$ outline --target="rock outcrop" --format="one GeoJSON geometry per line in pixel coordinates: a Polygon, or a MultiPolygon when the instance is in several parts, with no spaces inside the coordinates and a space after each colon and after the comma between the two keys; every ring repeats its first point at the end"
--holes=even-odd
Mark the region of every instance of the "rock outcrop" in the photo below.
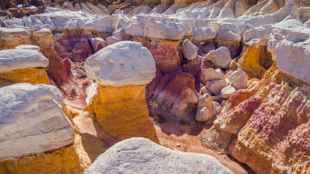
{"type": "Polygon", "coordinates": [[[60,107],[62,98],[60,91],[56,87],[45,85],[40,85],[36,86],[27,84],[17,84],[0,88],[1,102],[1,134],[2,140],[0,144],[0,159],[2,160],[24,156],[26,155],[40,153],[54,150],[73,143],[73,130],[60,107]],[[20,123],[27,121],[29,123],[21,126],[20,123]]]}
{"type": "Polygon", "coordinates": [[[0,50],[0,83],[11,83],[26,82],[35,84],[46,83],[44,84],[50,83],[47,74],[47,69],[49,62],[47,58],[39,51],[35,49],[21,48],[15,48],[17,49],[12,49],[0,50]]]}
{"type": "Polygon", "coordinates": [[[10,28],[0,27],[0,48],[3,49],[10,49],[14,48],[19,45],[26,44],[31,44],[31,32],[25,29],[23,28],[25,27],[19,28],[10,28]]]}
{"type": "Polygon", "coordinates": [[[33,85],[21,83],[0,88],[0,108],[1,112],[0,123],[1,131],[0,135],[1,139],[0,146],[0,172],[6,174],[17,173],[30,174],[49,173],[54,174],[67,173],[81,173],[82,169],[80,167],[79,160],[75,151],[72,145],[74,140],[74,131],[70,122],[64,113],[61,107],[63,100],[62,95],[56,87],[48,85],[33,85]]]}
{"type": "Polygon", "coordinates": [[[248,164],[256,173],[301,173],[309,170],[307,167],[307,160],[300,160],[308,158],[308,152],[305,146],[308,139],[305,126],[308,124],[307,113],[309,109],[309,89],[300,82],[292,81],[285,75],[278,70],[268,70],[264,79],[259,82],[255,82],[250,88],[238,91],[230,97],[224,108],[214,121],[213,128],[209,129],[202,137],[202,141],[209,147],[214,148],[226,149],[231,155],[239,161],[248,164]]]}
{"type": "Polygon", "coordinates": [[[155,141],[157,140],[153,126],[150,120],[146,103],[145,90],[146,85],[155,77],[156,65],[153,57],[147,48],[143,47],[141,43],[130,41],[122,41],[106,47],[90,57],[86,60],[85,67],[88,77],[96,81],[98,85],[97,92],[94,96],[91,102],[90,109],[94,113],[97,120],[105,133],[119,140],[135,136],[140,136],[149,138],[155,141]]]}
{"type": "Polygon", "coordinates": [[[165,147],[158,145],[147,139],[141,138],[132,138],[118,143],[113,146],[103,154],[99,156],[86,172],[86,174],[109,174],[116,173],[133,174],[138,172],[141,173],[163,173],[161,174],[170,173],[174,174],[183,173],[199,174],[210,173],[220,173],[227,174],[232,172],[221,164],[214,158],[210,156],[201,154],[180,152],[171,150],[165,147]]]}
{"type": "MultiPolygon", "coordinates": [[[[146,137],[160,143],[166,142],[172,147],[186,151],[196,149],[200,136],[205,149],[219,150],[248,166],[257,173],[307,173],[309,169],[308,125],[309,97],[309,63],[310,17],[309,3],[304,0],[226,0],[195,1],[181,0],[160,2],[136,1],[130,3],[126,1],[115,2],[106,8],[96,1],[84,2],[76,5],[65,2],[61,8],[47,8],[44,13],[17,18],[5,19],[0,16],[0,53],[5,52],[4,57],[8,55],[7,50],[28,50],[18,56],[31,52],[42,52],[48,59],[48,74],[65,95],[66,99],[65,110],[70,116],[77,128],[74,145],[51,150],[50,153],[42,152],[24,156],[16,161],[11,161],[0,164],[0,173],[31,173],[30,165],[37,173],[78,173],[100,153],[107,147],[120,140],[134,136],[146,137]],[[88,104],[87,110],[89,117],[81,117],[81,110],[88,104]],[[45,172],[44,168],[50,159],[52,166],[45,172]],[[67,161],[63,166],[56,161],[67,161]],[[87,130],[87,123],[90,123],[91,130],[87,130]],[[60,158],[54,156],[58,151],[60,158]],[[93,123],[99,124],[96,129],[93,123]]],[[[24,63],[14,63],[20,70],[11,70],[9,66],[0,66],[0,74],[2,69],[10,73],[10,83],[27,81],[20,77],[35,79],[45,71],[46,65],[42,68],[39,61],[32,61],[33,67],[24,67],[24,63]]],[[[105,166],[113,162],[96,163],[105,170],[118,163],[114,161],[112,166],[105,166]]],[[[193,173],[201,167],[189,161],[192,166],[198,166],[187,173],[193,173]]],[[[164,169],[156,166],[151,172],[164,169]]],[[[156,153],[151,153],[150,158],[156,157],[156,153]]],[[[220,171],[227,172],[221,166],[220,171]]],[[[187,165],[180,166],[176,171],[187,165]]],[[[112,170],[122,170],[116,167],[112,170]]],[[[124,164],[123,169],[128,170],[124,164]]]]}

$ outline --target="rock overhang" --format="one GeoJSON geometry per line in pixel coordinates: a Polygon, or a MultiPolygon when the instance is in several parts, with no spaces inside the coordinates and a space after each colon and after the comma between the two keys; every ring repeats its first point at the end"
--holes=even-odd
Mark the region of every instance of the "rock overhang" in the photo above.
{"type": "Polygon", "coordinates": [[[85,63],[85,67],[88,77],[104,85],[111,86],[141,85],[145,85],[151,82],[155,76],[156,72],[156,64],[154,59],[152,55],[149,50],[140,43],[131,41],[122,41],[117,43],[113,44],[102,49],[93,55],[88,58],[85,63]]]}

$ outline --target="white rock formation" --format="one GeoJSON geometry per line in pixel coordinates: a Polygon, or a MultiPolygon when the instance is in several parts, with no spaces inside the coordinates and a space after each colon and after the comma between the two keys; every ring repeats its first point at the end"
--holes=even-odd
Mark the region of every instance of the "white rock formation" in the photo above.
{"type": "Polygon", "coordinates": [[[66,117],[61,107],[62,101],[62,96],[60,91],[56,87],[48,85],[32,85],[24,83],[21,83],[0,88],[0,148],[0,160],[16,158],[27,155],[45,152],[57,149],[73,143],[74,133],[69,121],[66,117]]]}
{"type": "Polygon", "coordinates": [[[122,41],[117,43],[107,46],[88,58],[85,63],[85,67],[87,74],[91,79],[96,80],[100,82],[105,85],[112,86],[137,85],[143,85],[147,84],[155,77],[156,69],[156,65],[154,59],[149,50],[140,43],[131,41],[122,41]]]}
{"type": "Polygon", "coordinates": [[[86,172],[86,174],[113,174],[117,173],[128,174],[146,174],[144,173],[153,174],[208,174],[212,173],[223,174],[227,174],[232,173],[229,169],[220,164],[219,161],[212,157],[204,154],[190,153],[175,151],[159,145],[145,138],[132,138],[125,140],[118,143],[113,146],[104,153],[99,156],[86,172]]]}
{"type": "Polygon", "coordinates": [[[282,42],[277,43],[275,47],[271,49],[271,51],[279,69],[283,72],[289,75],[297,78],[309,84],[310,84],[310,48],[307,43],[295,43],[291,41],[286,40],[280,41],[282,42]]]}
{"type": "Polygon", "coordinates": [[[19,49],[14,49],[0,50],[0,73],[19,69],[32,68],[42,67],[46,68],[47,67],[49,62],[47,58],[40,52],[38,50],[32,49],[27,49],[21,48],[23,49],[17,48],[19,49]]]}

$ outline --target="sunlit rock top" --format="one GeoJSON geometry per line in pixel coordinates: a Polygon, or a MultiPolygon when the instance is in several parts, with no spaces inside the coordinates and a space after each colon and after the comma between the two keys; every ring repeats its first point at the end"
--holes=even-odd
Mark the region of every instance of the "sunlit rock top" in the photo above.
{"type": "Polygon", "coordinates": [[[56,87],[48,85],[32,85],[24,83],[21,83],[0,88],[0,148],[0,160],[3,160],[20,157],[25,155],[41,153],[57,149],[63,147],[72,143],[73,141],[74,132],[61,107],[62,101],[62,94],[56,87]]]}
{"type": "Polygon", "coordinates": [[[49,62],[47,58],[40,52],[38,50],[32,49],[16,48],[18,49],[12,49],[0,50],[0,73],[19,69],[32,68],[43,67],[47,67],[49,62]]]}
{"type": "Polygon", "coordinates": [[[149,50],[140,43],[131,41],[123,41],[110,45],[102,49],[90,57],[86,60],[85,67],[87,74],[91,79],[96,80],[100,82],[105,85],[115,86],[134,85],[143,85],[147,84],[155,77],[156,69],[156,65],[153,57],[149,50]]]}
{"type": "Polygon", "coordinates": [[[86,174],[96,174],[117,173],[132,174],[137,173],[162,174],[177,174],[181,173],[192,174],[202,174],[215,173],[228,174],[232,173],[229,169],[220,164],[218,160],[210,156],[203,154],[174,151],[165,147],[159,145],[145,138],[131,138],[126,140],[125,140],[118,143],[113,146],[104,153],[98,157],[86,172],[86,174]]]}

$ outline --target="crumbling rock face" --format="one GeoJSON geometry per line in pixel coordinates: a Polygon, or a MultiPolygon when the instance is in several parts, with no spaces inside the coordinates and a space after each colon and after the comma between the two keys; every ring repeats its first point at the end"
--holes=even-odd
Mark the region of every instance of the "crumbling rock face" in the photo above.
{"type": "MultiPolygon", "coordinates": [[[[304,146],[308,138],[306,134],[307,130],[304,126],[308,123],[307,114],[309,102],[309,91],[301,86],[292,86],[287,82],[280,80],[281,83],[277,82],[280,77],[266,77],[260,82],[256,83],[253,87],[243,91],[240,91],[230,97],[229,101],[224,107],[220,115],[217,116],[212,129],[207,130],[202,139],[205,144],[210,147],[215,148],[227,149],[230,154],[239,161],[248,164],[256,173],[301,173],[309,170],[307,167],[307,161],[300,161],[301,158],[308,159],[308,152],[304,146]],[[211,136],[214,134],[223,134],[227,136],[211,136]],[[279,78],[276,80],[270,80],[274,78],[279,78]]],[[[268,74],[280,74],[277,70],[268,74]]]]}
{"type": "Polygon", "coordinates": [[[298,88],[292,89],[284,85],[276,86],[270,92],[268,98],[271,98],[266,102],[262,103],[260,107],[254,112],[249,120],[239,133],[237,139],[230,147],[230,153],[235,157],[242,162],[248,161],[247,162],[255,171],[260,172],[289,173],[287,172],[298,173],[309,170],[307,163],[307,161],[301,161],[300,159],[308,158],[308,151],[306,145],[308,140],[306,126],[308,122],[307,115],[307,110],[309,110],[309,99],[302,90],[298,88]],[[257,143],[255,150],[247,145],[249,144],[256,144],[257,143]],[[250,156],[255,155],[255,158],[247,158],[248,154],[250,156]],[[268,150],[268,156],[266,153],[268,150]]]}

